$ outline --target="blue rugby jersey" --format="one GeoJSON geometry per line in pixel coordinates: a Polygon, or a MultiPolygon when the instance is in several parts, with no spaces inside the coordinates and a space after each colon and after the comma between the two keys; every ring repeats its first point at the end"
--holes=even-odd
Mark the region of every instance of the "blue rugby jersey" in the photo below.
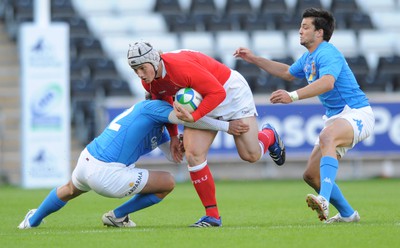
{"type": "Polygon", "coordinates": [[[129,165],[136,162],[140,156],[148,153],[153,150],[161,144],[170,140],[170,136],[164,127],[165,122],[169,124],[168,117],[173,108],[169,103],[159,100],[148,100],[137,103],[113,119],[101,134],[97,137],[86,147],[92,156],[101,161],[106,162],[117,162],[129,165]]]}
{"type": "Polygon", "coordinates": [[[339,113],[344,109],[345,105],[347,105],[352,108],[359,108],[369,106],[368,100],[364,92],[360,88],[353,73],[349,67],[344,57],[340,51],[330,43],[323,41],[313,53],[305,52],[294,64],[290,66],[289,71],[292,75],[298,78],[306,78],[308,83],[310,84],[324,75],[332,75],[335,79],[334,87],[333,89],[318,96],[326,111],[326,116],[330,117],[339,113]]]}

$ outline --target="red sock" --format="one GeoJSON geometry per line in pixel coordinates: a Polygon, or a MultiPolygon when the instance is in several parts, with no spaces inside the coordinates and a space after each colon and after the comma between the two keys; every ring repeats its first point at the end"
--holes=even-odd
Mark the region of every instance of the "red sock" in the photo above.
{"type": "Polygon", "coordinates": [[[274,132],[270,129],[263,129],[263,130],[258,132],[258,138],[261,143],[262,141],[262,143],[264,147],[264,155],[268,149],[275,141],[275,137],[274,132]]]}
{"type": "Polygon", "coordinates": [[[205,208],[207,216],[211,216],[215,218],[219,219],[219,215],[217,206],[216,197],[216,193],[214,179],[207,164],[205,167],[198,171],[190,172],[190,176],[193,184],[202,203],[205,208]]]}

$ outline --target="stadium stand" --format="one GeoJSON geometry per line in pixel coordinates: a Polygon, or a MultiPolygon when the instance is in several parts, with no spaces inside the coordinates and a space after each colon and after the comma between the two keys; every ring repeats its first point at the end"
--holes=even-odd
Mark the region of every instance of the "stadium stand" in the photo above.
{"type": "Polygon", "coordinates": [[[267,14],[283,14],[288,12],[288,7],[286,2],[285,1],[275,0],[262,0],[259,6],[259,9],[260,13],[267,14]]]}
{"type": "Polygon", "coordinates": [[[348,57],[354,57],[358,55],[359,54],[358,49],[357,41],[357,37],[355,32],[351,30],[338,30],[336,31],[335,31],[331,38],[330,42],[335,45],[338,49],[348,57]]]}
{"type": "Polygon", "coordinates": [[[250,43],[249,36],[247,32],[241,31],[222,31],[215,34],[215,45],[217,53],[216,55],[221,58],[224,63],[233,69],[235,59],[232,55],[236,48],[240,46],[249,47],[250,43]]]}
{"type": "Polygon", "coordinates": [[[204,32],[182,32],[180,36],[181,46],[181,48],[186,49],[190,49],[199,51],[204,53],[210,56],[215,57],[217,56],[215,52],[214,45],[214,37],[210,32],[206,32],[202,31],[204,32]]]}
{"type": "Polygon", "coordinates": [[[284,33],[279,31],[264,31],[259,30],[251,32],[251,40],[250,38],[251,46],[254,50],[254,52],[268,58],[284,58],[289,55],[286,48],[287,47],[286,42],[286,38],[284,33]]]}

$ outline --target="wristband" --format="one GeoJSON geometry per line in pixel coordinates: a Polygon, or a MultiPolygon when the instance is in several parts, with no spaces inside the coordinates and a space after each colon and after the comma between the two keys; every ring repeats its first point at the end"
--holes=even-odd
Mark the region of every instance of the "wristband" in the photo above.
{"type": "Polygon", "coordinates": [[[293,103],[294,102],[296,101],[300,99],[299,98],[297,91],[291,91],[293,92],[288,92],[289,95],[293,103]]]}

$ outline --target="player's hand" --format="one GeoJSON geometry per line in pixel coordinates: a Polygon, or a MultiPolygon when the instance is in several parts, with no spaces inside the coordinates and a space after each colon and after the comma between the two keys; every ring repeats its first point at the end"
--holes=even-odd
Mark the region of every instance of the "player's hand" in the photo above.
{"type": "Polygon", "coordinates": [[[181,163],[183,159],[183,154],[184,154],[181,148],[181,145],[178,136],[173,136],[171,137],[170,146],[171,153],[173,160],[177,163],[181,163]]]}
{"type": "Polygon", "coordinates": [[[287,104],[292,102],[292,100],[289,95],[287,91],[283,90],[278,90],[272,93],[270,98],[270,102],[274,104],[279,103],[287,104]]]}
{"type": "Polygon", "coordinates": [[[184,143],[183,134],[179,134],[178,137],[179,143],[180,145],[180,149],[183,154],[185,152],[184,143]]]}
{"type": "Polygon", "coordinates": [[[180,104],[176,102],[173,103],[174,111],[175,113],[177,118],[183,121],[188,122],[194,122],[194,119],[192,115],[180,104]]]}
{"type": "Polygon", "coordinates": [[[251,50],[247,48],[241,47],[237,48],[233,54],[233,56],[236,58],[240,58],[248,62],[252,63],[255,57],[255,56],[251,50]]]}
{"type": "Polygon", "coordinates": [[[237,119],[239,120],[234,120],[229,122],[229,126],[228,133],[232,135],[240,135],[249,131],[249,125],[244,123],[241,119],[237,119]]]}
{"type": "Polygon", "coordinates": [[[145,100],[151,100],[152,98],[152,97],[151,93],[150,93],[146,91],[145,92],[145,100]]]}

